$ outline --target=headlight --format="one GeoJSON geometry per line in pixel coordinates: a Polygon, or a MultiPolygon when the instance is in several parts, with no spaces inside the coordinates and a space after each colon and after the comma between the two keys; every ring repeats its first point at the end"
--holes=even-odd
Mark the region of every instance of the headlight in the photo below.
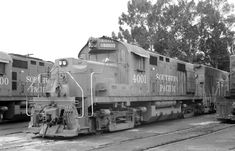
{"type": "Polygon", "coordinates": [[[59,66],[62,66],[62,61],[60,59],[59,64],[59,66]]]}
{"type": "Polygon", "coordinates": [[[62,63],[63,66],[66,66],[67,65],[67,61],[65,60],[63,60],[62,63]]]}
{"type": "Polygon", "coordinates": [[[59,66],[67,66],[68,64],[67,60],[59,60],[59,66]]]}

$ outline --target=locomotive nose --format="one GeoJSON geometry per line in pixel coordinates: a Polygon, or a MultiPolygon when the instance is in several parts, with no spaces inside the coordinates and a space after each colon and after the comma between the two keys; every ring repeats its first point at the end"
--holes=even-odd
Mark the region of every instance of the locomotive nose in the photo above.
{"type": "Polygon", "coordinates": [[[52,72],[51,73],[51,77],[48,81],[46,88],[46,96],[51,97],[82,97],[83,90],[85,86],[85,82],[87,81],[88,77],[88,75],[86,74],[88,70],[87,69],[88,67],[87,62],[81,59],[69,58],[64,58],[62,59],[57,59],[55,62],[55,66],[52,72]]]}
{"type": "Polygon", "coordinates": [[[68,76],[67,78],[66,73],[58,73],[57,76],[52,79],[49,79],[46,87],[46,96],[49,97],[64,97],[69,96],[69,91],[68,80],[68,76]]]}

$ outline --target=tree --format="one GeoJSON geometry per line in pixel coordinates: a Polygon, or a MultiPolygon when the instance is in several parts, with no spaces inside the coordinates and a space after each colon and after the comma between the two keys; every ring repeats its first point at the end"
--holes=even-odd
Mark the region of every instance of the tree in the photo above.
{"type": "Polygon", "coordinates": [[[198,23],[199,31],[199,42],[200,40],[199,46],[199,50],[205,53],[205,63],[212,65],[212,66],[217,68],[224,69],[225,67],[229,67],[229,53],[228,46],[234,45],[233,44],[233,37],[234,33],[230,28],[234,23],[234,19],[235,19],[234,15],[229,15],[227,14],[231,14],[233,7],[232,5],[228,4],[226,0],[215,0],[213,1],[199,1],[197,8],[198,15],[200,18],[200,22],[198,23]]]}
{"type": "Polygon", "coordinates": [[[149,38],[150,40],[149,34],[149,30],[147,21],[147,17],[151,10],[152,5],[151,2],[150,2],[146,0],[131,0],[133,1],[129,1],[127,5],[128,7],[128,14],[122,13],[121,17],[119,19],[119,27],[120,31],[118,35],[118,38],[122,40],[124,39],[129,43],[137,43],[141,46],[146,49],[149,49],[149,38]],[[123,27],[124,25],[129,27],[129,29],[123,29],[123,27]]]}
{"type": "Polygon", "coordinates": [[[235,19],[234,14],[231,13],[233,9],[233,5],[229,4],[226,0],[199,0],[197,3],[192,0],[179,0],[176,2],[172,0],[158,0],[155,4],[147,0],[130,0],[127,5],[128,7],[128,12],[122,14],[119,18],[119,30],[118,36],[112,34],[114,38],[131,43],[136,43],[146,49],[153,50],[161,54],[178,58],[185,61],[191,62],[198,61],[216,67],[223,68],[224,63],[228,63],[227,61],[232,49],[234,32],[231,30],[234,24],[235,19]]]}

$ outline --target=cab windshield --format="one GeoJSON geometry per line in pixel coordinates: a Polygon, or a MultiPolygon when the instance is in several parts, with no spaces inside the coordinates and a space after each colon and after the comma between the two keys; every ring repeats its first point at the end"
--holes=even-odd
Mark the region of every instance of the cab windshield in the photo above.
{"type": "Polygon", "coordinates": [[[88,56],[88,60],[100,62],[109,63],[117,63],[117,55],[116,51],[105,50],[101,51],[99,49],[99,52],[95,51],[91,52],[93,51],[89,52],[88,56]]]}

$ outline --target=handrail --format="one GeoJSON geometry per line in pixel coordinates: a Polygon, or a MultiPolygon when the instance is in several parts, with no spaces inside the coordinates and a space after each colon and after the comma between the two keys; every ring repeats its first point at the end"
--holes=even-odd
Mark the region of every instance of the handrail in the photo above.
{"type": "Polygon", "coordinates": [[[49,72],[50,73],[52,73],[55,69],[59,68],[59,66],[53,66],[49,72]],[[54,67],[54,68],[53,69],[53,67],[54,67]]]}
{"type": "Polygon", "coordinates": [[[26,93],[26,115],[31,117],[32,115],[28,113],[28,97],[26,93]]]}
{"type": "Polygon", "coordinates": [[[70,72],[66,72],[76,84],[81,90],[82,94],[82,115],[79,117],[77,118],[83,118],[85,114],[85,110],[84,101],[84,92],[82,88],[74,78],[71,74],[70,72]]]}
{"type": "Polygon", "coordinates": [[[29,90],[33,85],[36,81],[38,79],[34,78],[36,79],[33,79],[33,81],[28,88],[27,91],[28,93],[29,90]]]}
{"type": "MultiPolygon", "coordinates": [[[[39,74],[37,79],[39,79],[39,77],[41,81],[41,74],[42,75],[47,75],[49,73],[41,73],[39,74]]],[[[44,88],[43,90],[43,85],[44,83],[42,81],[42,96],[44,92],[43,93],[44,88]]],[[[39,80],[38,82],[38,91],[41,90],[39,88],[40,84],[39,80]]],[[[39,97],[39,93],[41,92],[38,92],[38,97],[39,97]]]]}
{"type": "Polygon", "coordinates": [[[90,88],[91,86],[91,108],[92,114],[90,116],[91,118],[94,114],[94,102],[93,89],[93,78],[94,74],[99,74],[99,72],[92,72],[91,75],[91,83],[90,81],[91,85],[90,88]]]}
{"type": "MultiPolygon", "coordinates": [[[[47,73],[42,73],[38,74],[37,78],[34,78],[33,81],[28,88],[27,90],[28,92],[30,88],[34,85],[41,75],[45,74],[49,74],[47,73]]],[[[39,91],[39,84],[40,83],[39,80],[37,84],[38,86],[38,87],[37,87],[39,91]]],[[[39,92],[38,93],[38,98],[39,96],[39,92]]],[[[43,94],[43,90],[42,88],[42,92],[43,94]]]]}
{"type": "Polygon", "coordinates": [[[91,115],[89,116],[93,116],[94,115],[94,111],[93,102],[94,104],[93,95],[93,76],[95,73],[96,72],[92,72],[91,75],[91,80],[90,78],[91,82],[90,81],[91,87],[90,85],[91,89],[91,115]]]}
{"type": "MultiPolygon", "coordinates": [[[[46,73],[40,73],[37,77],[37,78],[34,78],[33,81],[27,89],[27,92],[30,90],[30,89],[36,82],[39,78],[38,77],[42,75],[43,74],[48,74],[46,73]]],[[[28,113],[28,94],[27,96],[28,93],[26,93],[26,115],[28,116],[32,116],[32,115],[28,113]]],[[[38,82],[38,92],[39,90],[39,80],[38,82]]],[[[39,91],[38,93],[38,98],[39,96],[39,91]]],[[[43,91],[43,89],[41,90],[43,91]]],[[[34,89],[33,90],[34,92],[34,89]]],[[[42,93],[43,93],[44,92],[42,92],[42,93]]]]}
{"type": "Polygon", "coordinates": [[[40,84],[39,78],[41,78],[41,73],[37,76],[38,82],[38,88],[37,86],[38,90],[38,97],[40,97],[39,92],[40,94],[39,89],[39,84],[40,86],[39,82],[40,84]]]}

